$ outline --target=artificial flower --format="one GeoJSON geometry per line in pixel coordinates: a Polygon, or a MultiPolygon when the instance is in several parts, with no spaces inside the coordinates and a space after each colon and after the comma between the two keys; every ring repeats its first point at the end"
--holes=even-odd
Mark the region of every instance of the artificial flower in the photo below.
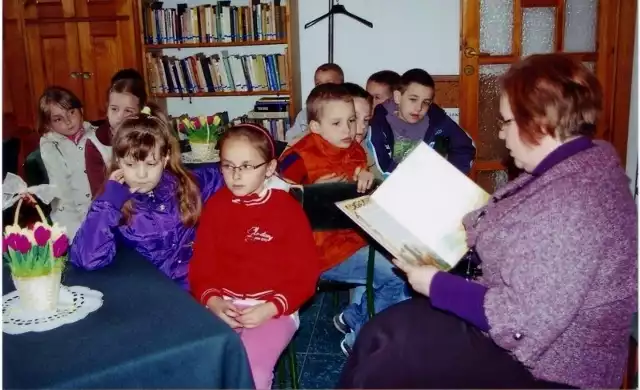
{"type": "Polygon", "coordinates": [[[53,256],[56,258],[61,257],[65,255],[68,249],[69,245],[69,241],[66,235],[61,235],[53,244],[53,256]]]}
{"type": "Polygon", "coordinates": [[[31,250],[32,246],[31,242],[29,240],[25,235],[19,234],[14,234],[14,239],[12,243],[10,240],[9,245],[10,247],[13,245],[12,249],[23,254],[27,253],[31,250]]]}
{"type": "Polygon", "coordinates": [[[52,235],[52,232],[48,228],[41,224],[40,226],[34,226],[33,234],[35,242],[38,246],[43,247],[47,244],[52,235]]]}

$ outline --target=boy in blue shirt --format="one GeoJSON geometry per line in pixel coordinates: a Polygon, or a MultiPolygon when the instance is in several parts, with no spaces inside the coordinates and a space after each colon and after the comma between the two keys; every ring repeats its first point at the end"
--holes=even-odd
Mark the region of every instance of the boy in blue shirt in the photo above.
{"type": "MultiPolygon", "coordinates": [[[[443,109],[433,102],[435,91],[435,85],[432,77],[425,71],[421,69],[411,69],[401,76],[398,84],[393,86],[393,97],[375,107],[373,116],[370,123],[371,129],[371,142],[375,150],[377,161],[381,170],[385,173],[391,173],[395,168],[419,142],[423,141],[433,148],[439,138],[442,142],[448,138],[446,154],[448,161],[466,174],[470,171],[475,155],[475,147],[472,140],[446,113],[443,109]]],[[[367,88],[373,83],[370,78],[367,88]]]]}

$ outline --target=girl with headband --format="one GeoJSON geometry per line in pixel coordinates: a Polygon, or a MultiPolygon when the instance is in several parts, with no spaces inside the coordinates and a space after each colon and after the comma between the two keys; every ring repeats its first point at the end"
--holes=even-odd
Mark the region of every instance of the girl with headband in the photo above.
{"type": "Polygon", "coordinates": [[[299,325],[298,308],[314,294],[319,271],[319,260],[310,225],[300,205],[285,191],[269,188],[268,182],[275,174],[277,164],[274,142],[266,130],[256,125],[242,124],[229,129],[219,141],[221,161],[220,167],[226,186],[212,196],[204,206],[194,245],[194,254],[189,267],[189,279],[192,295],[217,316],[238,332],[246,349],[257,389],[271,389],[274,368],[278,358],[289,343],[299,325]]]}

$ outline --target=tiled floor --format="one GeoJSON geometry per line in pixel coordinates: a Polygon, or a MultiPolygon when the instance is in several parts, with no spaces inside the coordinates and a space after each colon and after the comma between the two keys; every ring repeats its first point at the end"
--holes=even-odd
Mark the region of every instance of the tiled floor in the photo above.
{"type": "MultiPolygon", "coordinates": [[[[346,306],[348,299],[348,293],[340,292],[337,306],[332,293],[317,293],[313,300],[302,309],[300,314],[301,320],[300,327],[294,339],[297,356],[300,389],[329,389],[334,388],[346,359],[340,348],[339,344],[343,337],[341,333],[333,327],[332,317],[339,312],[346,306]]],[[[274,388],[280,387],[277,379],[274,383],[274,388]]],[[[290,386],[287,375],[286,387],[290,386]]]]}

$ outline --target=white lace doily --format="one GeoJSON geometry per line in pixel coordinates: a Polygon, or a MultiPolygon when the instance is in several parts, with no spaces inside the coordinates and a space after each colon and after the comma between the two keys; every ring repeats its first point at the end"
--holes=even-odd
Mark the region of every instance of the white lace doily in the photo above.
{"type": "Polygon", "coordinates": [[[20,299],[16,290],[3,296],[3,305],[2,309],[3,323],[3,332],[10,334],[19,334],[32,331],[39,332],[50,330],[65,324],[73,323],[82,319],[102,306],[103,302],[101,292],[81,286],[70,286],[72,287],[61,286],[58,305],[56,311],[44,312],[33,311],[23,309],[19,303],[20,299]]]}
{"type": "Polygon", "coordinates": [[[192,152],[186,152],[181,154],[181,159],[183,164],[191,164],[206,163],[219,162],[219,155],[220,154],[216,153],[208,158],[204,159],[196,157],[192,152]]]}

